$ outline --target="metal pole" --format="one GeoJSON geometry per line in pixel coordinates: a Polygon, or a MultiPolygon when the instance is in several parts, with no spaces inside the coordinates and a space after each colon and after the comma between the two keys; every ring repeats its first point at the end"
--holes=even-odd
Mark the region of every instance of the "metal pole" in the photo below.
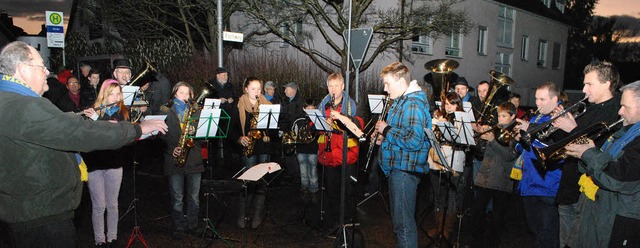
{"type": "Polygon", "coordinates": [[[218,67],[223,67],[223,44],[222,35],[223,31],[222,4],[222,0],[218,0],[217,3],[217,16],[218,36],[217,42],[218,52],[218,67]]]}
{"type": "MultiPolygon", "coordinates": [[[[346,195],[346,186],[347,182],[346,169],[348,157],[348,134],[345,128],[342,133],[343,135],[342,159],[341,178],[341,192],[340,217],[341,232],[337,235],[342,235],[343,241],[343,247],[347,248],[347,243],[345,225],[344,221],[345,213],[345,208],[348,206],[345,206],[346,195]]],[[[351,24],[352,4],[353,0],[349,0],[348,28],[347,43],[346,74],[345,78],[347,97],[346,101],[342,100],[347,104],[343,104],[342,109],[343,115],[348,116],[348,110],[350,107],[349,99],[350,67],[350,57],[351,52],[350,48],[351,42],[351,24]]]]}

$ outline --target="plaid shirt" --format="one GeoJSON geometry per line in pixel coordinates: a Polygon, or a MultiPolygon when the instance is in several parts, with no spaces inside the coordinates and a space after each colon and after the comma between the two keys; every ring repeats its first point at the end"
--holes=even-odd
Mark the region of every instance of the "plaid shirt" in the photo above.
{"type": "Polygon", "coordinates": [[[388,175],[392,169],[397,169],[410,172],[427,173],[429,169],[427,162],[428,151],[431,146],[429,141],[424,131],[424,127],[431,129],[431,117],[429,111],[429,105],[426,94],[416,85],[411,85],[405,94],[397,98],[390,108],[389,113],[387,118],[388,126],[383,133],[384,137],[378,157],[378,161],[385,175],[388,175]]]}

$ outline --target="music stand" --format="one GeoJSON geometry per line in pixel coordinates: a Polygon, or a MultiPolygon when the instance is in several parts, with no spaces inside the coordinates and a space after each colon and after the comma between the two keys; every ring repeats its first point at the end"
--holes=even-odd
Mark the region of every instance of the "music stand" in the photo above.
{"type": "MultiPolygon", "coordinates": [[[[210,138],[226,138],[229,126],[229,122],[227,121],[227,125],[221,127],[219,126],[220,120],[229,119],[229,115],[222,109],[208,108],[203,108],[198,117],[192,117],[192,121],[197,121],[198,124],[194,135],[192,136],[188,135],[188,138],[201,139],[207,140],[210,138]]],[[[212,196],[217,199],[219,198],[215,195],[215,191],[212,186],[211,192],[204,193],[206,200],[206,214],[203,220],[205,226],[201,234],[201,242],[205,239],[207,232],[210,232],[213,238],[208,245],[202,247],[208,247],[217,238],[221,239],[227,247],[231,245],[227,241],[240,241],[238,240],[226,238],[220,235],[215,226],[209,217],[209,197],[212,196]]]]}
{"type": "MultiPolygon", "coordinates": [[[[245,207],[249,206],[248,197],[248,189],[247,182],[255,182],[261,179],[268,173],[272,173],[276,171],[280,171],[281,167],[276,163],[270,162],[272,163],[265,163],[259,164],[249,167],[245,166],[238,171],[232,178],[238,180],[242,180],[244,195],[245,207]]],[[[244,237],[242,241],[242,247],[246,247],[247,237],[247,229],[244,232],[244,237]]],[[[248,219],[245,215],[245,227],[248,219]]]]}
{"type": "MultiPolygon", "coordinates": [[[[306,114],[311,120],[314,125],[314,131],[321,132],[333,132],[331,125],[327,122],[320,110],[316,109],[305,109],[306,114]]],[[[324,184],[324,180],[321,180],[321,184],[320,191],[321,189],[320,198],[320,221],[324,223],[324,193],[325,189],[324,184]]],[[[324,178],[324,166],[322,166],[322,178],[324,178]]]]}

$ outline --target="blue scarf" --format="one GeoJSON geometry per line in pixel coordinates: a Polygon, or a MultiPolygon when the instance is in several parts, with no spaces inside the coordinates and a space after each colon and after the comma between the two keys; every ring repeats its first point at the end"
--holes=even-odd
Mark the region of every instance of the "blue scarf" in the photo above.
{"type": "Polygon", "coordinates": [[[116,105],[116,106],[106,108],[105,110],[105,114],[109,116],[112,116],[119,111],[119,106],[116,105]]]}
{"type": "Polygon", "coordinates": [[[0,82],[0,91],[10,92],[15,93],[26,96],[38,97],[42,97],[40,95],[35,92],[32,88],[25,83],[21,81],[20,80],[8,75],[0,74],[1,75],[0,82]]]}
{"type": "Polygon", "coordinates": [[[272,101],[270,100],[275,96],[271,96],[267,94],[264,94],[264,96],[268,101],[272,101]]]}
{"type": "Polygon", "coordinates": [[[173,101],[173,105],[175,109],[177,114],[180,117],[181,121],[184,117],[184,113],[187,107],[187,104],[184,102],[176,98],[174,98],[173,101]]]}
{"type": "Polygon", "coordinates": [[[623,148],[636,137],[640,134],[640,122],[637,122],[626,131],[620,138],[616,139],[613,137],[617,135],[613,135],[607,139],[601,150],[606,152],[610,155],[615,158],[619,155],[623,148]]]}
{"type": "Polygon", "coordinates": [[[469,102],[470,96],[470,94],[468,93],[462,98],[462,102],[469,102]]]}

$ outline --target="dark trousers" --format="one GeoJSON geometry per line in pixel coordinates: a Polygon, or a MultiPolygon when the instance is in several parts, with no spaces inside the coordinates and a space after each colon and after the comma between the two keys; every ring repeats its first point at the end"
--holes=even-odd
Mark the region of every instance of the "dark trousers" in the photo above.
{"type": "MultiPolygon", "coordinates": [[[[324,174],[323,178],[325,190],[327,224],[332,225],[339,222],[341,189],[342,181],[341,177],[342,167],[334,167],[324,166],[324,174]]],[[[346,170],[346,183],[344,212],[345,214],[345,222],[355,218],[353,193],[354,191],[354,184],[350,177],[355,176],[357,171],[355,165],[347,165],[346,170]]]]}
{"type": "Polygon", "coordinates": [[[69,248],[76,247],[76,237],[75,228],[72,219],[67,219],[65,220],[59,221],[36,227],[23,230],[15,230],[11,233],[14,244],[14,246],[18,248],[27,247],[37,247],[60,248],[69,248]]]}
{"type": "Polygon", "coordinates": [[[475,247],[499,247],[500,241],[500,230],[503,222],[503,218],[510,194],[507,192],[480,187],[476,187],[476,200],[473,207],[473,221],[472,228],[474,229],[473,234],[475,247]],[[487,206],[492,199],[493,201],[493,208],[488,217],[488,221],[484,224],[487,216],[487,206]]]}
{"type": "Polygon", "coordinates": [[[531,230],[534,232],[536,239],[534,247],[541,248],[550,248],[559,247],[559,217],[558,208],[555,202],[555,197],[533,196],[523,196],[523,201],[526,218],[531,230]]]}

